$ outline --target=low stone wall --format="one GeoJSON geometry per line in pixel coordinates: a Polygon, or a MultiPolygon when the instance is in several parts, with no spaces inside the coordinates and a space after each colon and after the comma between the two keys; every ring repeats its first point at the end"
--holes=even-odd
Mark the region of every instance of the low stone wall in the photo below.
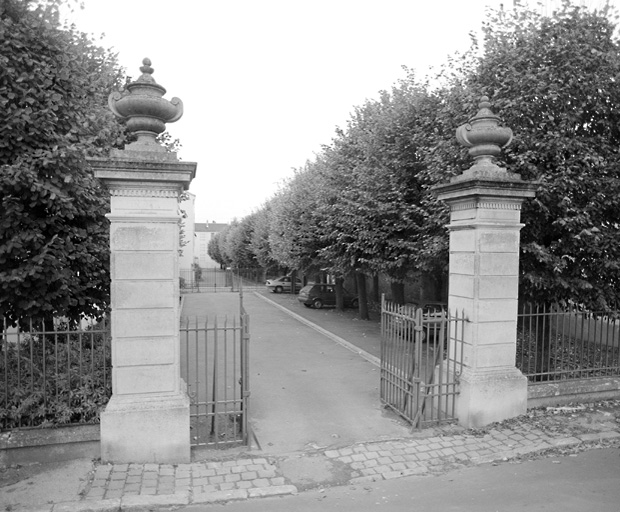
{"type": "Polygon", "coordinates": [[[605,378],[599,378],[570,381],[559,381],[539,383],[529,383],[528,388],[528,408],[560,405],[572,402],[591,402],[609,399],[620,399],[620,378],[614,377],[607,377],[605,378]]]}
{"type": "Polygon", "coordinates": [[[42,428],[20,429],[0,433],[0,467],[5,467],[17,464],[44,463],[83,458],[100,458],[100,425],[73,425],[63,427],[43,429],[42,428]]]}

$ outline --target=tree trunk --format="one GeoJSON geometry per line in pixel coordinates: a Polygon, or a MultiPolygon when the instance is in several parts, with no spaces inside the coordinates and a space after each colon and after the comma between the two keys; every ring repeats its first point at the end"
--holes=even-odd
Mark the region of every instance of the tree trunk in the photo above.
{"type": "Polygon", "coordinates": [[[392,297],[392,301],[397,304],[402,305],[405,303],[405,286],[403,282],[391,282],[390,285],[392,297]]]}
{"type": "Polygon", "coordinates": [[[372,287],[371,300],[374,302],[379,303],[380,301],[379,284],[379,275],[375,273],[372,277],[372,287]]]}
{"type": "Polygon", "coordinates": [[[296,281],[297,279],[297,271],[295,268],[291,273],[291,292],[293,295],[297,293],[298,292],[297,287],[296,281]]]}
{"type": "Polygon", "coordinates": [[[359,313],[360,319],[364,320],[368,320],[370,319],[369,315],[367,295],[366,284],[366,276],[360,272],[356,272],[356,279],[358,295],[359,305],[359,313]]]}
{"type": "Polygon", "coordinates": [[[335,279],[336,306],[336,310],[344,311],[344,300],[343,285],[344,279],[340,277],[335,279]]]}

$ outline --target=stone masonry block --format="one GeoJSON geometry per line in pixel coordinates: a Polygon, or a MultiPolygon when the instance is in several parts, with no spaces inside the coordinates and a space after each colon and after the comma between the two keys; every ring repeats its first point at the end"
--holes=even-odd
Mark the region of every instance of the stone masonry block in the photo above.
{"type": "Polygon", "coordinates": [[[475,272],[475,254],[472,252],[451,252],[449,258],[449,269],[450,275],[461,274],[473,276],[475,272]]]}
{"type": "Polygon", "coordinates": [[[487,276],[483,279],[478,279],[478,297],[482,299],[498,299],[505,298],[512,299],[518,295],[518,276],[514,275],[509,276],[487,276]]]}
{"type": "Polygon", "coordinates": [[[176,198],[172,197],[146,197],[126,196],[111,196],[111,210],[117,215],[122,215],[129,216],[133,215],[140,216],[149,216],[154,217],[163,215],[170,216],[178,216],[178,202],[176,198]]]}
{"type": "Polygon", "coordinates": [[[450,252],[475,252],[476,248],[475,238],[473,229],[458,229],[450,232],[450,252]]]}
{"type": "Polygon", "coordinates": [[[518,253],[519,248],[519,232],[513,229],[507,230],[496,230],[481,230],[478,234],[478,248],[480,252],[518,253]]]}
{"type": "Polygon", "coordinates": [[[457,296],[469,298],[474,298],[475,294],[475,279],[473,275],[467,275],[453,274],[450,283],[450,293],[457,296]]]}
{"type": "Polygon", "coordinates": [[[519,262],[519,253],[479,253],[478,270],[478,276],[518,276],[519,262]]]}
{"type": "Polygon", "coordinates": [[[114,312],[113,319],[114,334],[118,337],[122,338],[151,337],[155,336],[164,337],[175,337],[178,333],[178,327],[177,312],[172,306],[171,308],[150,308],[126,310],[118,310],[114,312]]]}
{"type": "Polygon", "coordinates": [[[116,223],[111,226],[111,247],[113,251],[165,251],[174,246],[178,239],[178,230],[173,224],[141,223],[116,223]]]}
{"type": "Polygon", "coordinates": [[[138,280],[134,281],[126,280],[115,282],[112,287],[112,293],[114,297],[115,306],[120,309],[155,308],[170,307],[175,289],[175,284],[173,280],[161,281],[144,281],[138,280]]]}
{"type": "Polygon", "coordinates": [[[515,321],[517,316],[517,311],[518,301],[516,297],[509,299],[481,299],[475,302],[474,307],[476,311],[475,317],[479,323],[488,322],[498,322],[515,321]]]}
{"type": "Polygon", "coordinates": [[[174,252],[174,247],[170,247],[170,252],[120,252],[112,253],[111,262],[111,267],[112,279],[129,280],[148,280],[152,279],[157,280],[174,279],[176,275],[176,258],[178,258],[178,254],[174,252]]]}
{"type": "Polygon", "coordinates": [[[153,366],[134,366],[115,368],[114,380],[115,392],[116,395],[132,395],[144,393],[171,393],[177,390],[179,380],[178,369],[175,365],[155,365],[153,366]]]}
{"type": "Polygon", "coordinates": [[[176,361],[177,344],[175,338],[166,337],[162,338],[142,338],[128,339],[120,338],[115,346],[115,357],[117,361],[122,361],[122,366],[155,365],[172,364],[176,361]]]}

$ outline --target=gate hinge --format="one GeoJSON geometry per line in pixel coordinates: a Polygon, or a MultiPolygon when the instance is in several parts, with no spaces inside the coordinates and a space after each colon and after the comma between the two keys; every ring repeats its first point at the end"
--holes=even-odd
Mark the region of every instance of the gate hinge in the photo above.
{"type": "Polygon", "coordinates": [[[251,393],[250,391],[245,391],[243,392],[242,393],[242,398],[245,398],[250,397],[251,393]]]}

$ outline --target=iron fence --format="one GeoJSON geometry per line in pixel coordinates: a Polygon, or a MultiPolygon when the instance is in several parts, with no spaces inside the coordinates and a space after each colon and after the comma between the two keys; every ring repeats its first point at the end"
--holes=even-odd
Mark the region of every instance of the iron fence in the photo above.
{"type": "Polygon", "coordinates": [[[556,305],[539,305],[527,303],[521,306],[518,317],[516,365],[530,381],[571,380],[615,376],[620,376],[620,312],[593,312],[576,309],[563,309],[556,305]]]}
{"type": "Polygon", "coordinates": [[[29,320],[17,326],[9,326],[4,318],[0,335],[0,380],[4,389],[0,393],[0,430],[5,430],[24,427],[51,426],[62,424],[95,423],[99,421],[99,413],[105,407],[112,393],[111,378],[111,337],[109,323],[103,322],[75,330],[62,320],[44,321],[29,320]]]}
{"type": "Polygon", "coordinates": [[[181,293],[229,292],[233,290],[233,273],[229,270],[214,268],[209,269],[180,269],[180,289],[181,293]]]}
{"type": "Polygon", "coordinates": [[[195,319],[183,318],[181,328],[181,374],[187,385],[190,402],[191,443],[195,446],[205,446],[219,448],[248,444],[249,434],[248,414],[249,410],[249,316],[241,305],[241,315],[232,317],[195,319]]]}
{"type": "Polygon", "coordinates": [[[381,377],[380,396],[383,404],[397,413],[411,423],[413,428],[455,421],[455,398],[459,391],[459,377],[462,370],[464,314],[451,315],[449,311],[439,308],[424,309],[412,305],[402,306],[382,299],[381,330],[381,377]]]}
{"type": "Polygon", "coordinates": [[[227,269],[212,268],[208,269],[180,269],[180,289],[181,293],[203,293],[226,292],[238,292],[241,288],[250,289],[262,289],[265,285],[265,270],[260,268],[254,269],[227,269]]]}

